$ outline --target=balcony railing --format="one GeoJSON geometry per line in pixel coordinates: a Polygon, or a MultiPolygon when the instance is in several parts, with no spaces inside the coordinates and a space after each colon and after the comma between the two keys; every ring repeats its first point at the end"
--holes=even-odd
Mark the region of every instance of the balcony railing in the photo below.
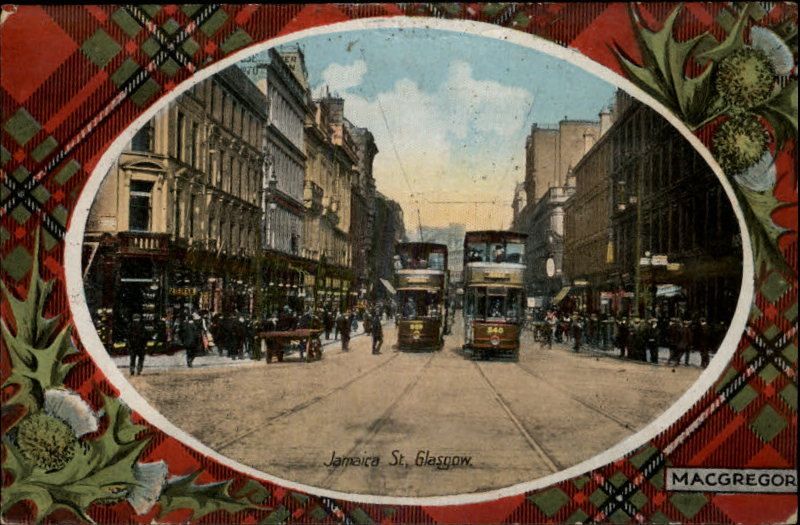
{"type": "Polygon", "coordinates": [[[120,244],[119,249],[120,253],[131,254],[138,254],[167,255],[169,251],[169,234],[164,233],[144,232],[126,231],[118,234],[120,244]]]}

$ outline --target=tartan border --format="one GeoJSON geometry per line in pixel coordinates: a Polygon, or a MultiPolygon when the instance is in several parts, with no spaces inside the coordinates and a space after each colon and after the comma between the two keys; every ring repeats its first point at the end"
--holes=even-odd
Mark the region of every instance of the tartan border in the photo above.
{"type": "MultiPolygon", "coordinates": [[[[56,168],[107,121],[110,116],[170,58],[179,63],[187,78],[198,69],[196,63],[179,48],[201,25],[224,6],[218,4],[203,7],[200,12],[190,16],[190,22],[182,27],[173,37],[168,36],[143,9],[137,6],[124,6],[125,11],[159,43],[160,49],[148,64],[119,87],[119,92],[91,117],[83,122],[57,153],[48,155],[44,166],[21,182],[9,177],[6,169],[2,170],[3,182],[12,191],[0,204],[0,222],[7,219],[10,211],[20,204],[40,219],[41,226],[59,242],[67,229],[32,196],[32,192],[45,183],[56,168]]],[[[619,508],[640,524],[647,518],[627,501],[645,480],[651,478],[665,464],[665,459],[677,450],[704,424],[744,388],[769,364],[774,364],[783,376],[796,383],[796,366],[779,353],[789,345],[796,342],[796,325],[769,340],[754,326],[749,324],[743,338],[758,349],[759,355],[733,378],[689,423],[680,421],[685,428],[660,452],[654,453],[639,470],[640,474],[617,489],[600,471],[594,474],[596,483],[609,496],[608,500],[589,521],[603,522],[619,508]]],[[[433,16],[443,18],[468,18],[470,6],[454,14],[445,6],[453,4],[397,4],[399,11],[409,16],[433,16]]],[[[519,16],[531,11],[530,6],[511,4],[500,8],[494,15],[481,17],[486,21],[499,25],[508,26],[519,16]]],[[[324,498],[319,498],[327,513],[347,523],[353,522],[344,509],[352,507],[350,502],[324,498]]],[[[338,6],[351,17],[374,16],[374,12],[359,13],[360,6],[338,6]]],[[[650,7],[651,15],[661,19],[671,6],[659,6],[650,7]]],[[[247,20],[228,31],[220,33],[208,42],[220,42],[237,28],[247,25],[247,20]]],[[[788,285],[792,290],[796,289],[796,265],[788,285]]],[[[569,43],[557,38],[551,38],[564,46],[569,43]]],[[[31,220],[26,226],[30,232],[35,226],[31,220]]],[[[8,106],[5,93],[3,93],[3,107],[8,106]]],[[[150,101],[146,107],[139,108],[139,113],[154,102],[150,101]]],[[[4,248],[15,243],[4,242],[4,248]]],[[[473,14],[471,19],[482,19],[473,14]]]]}

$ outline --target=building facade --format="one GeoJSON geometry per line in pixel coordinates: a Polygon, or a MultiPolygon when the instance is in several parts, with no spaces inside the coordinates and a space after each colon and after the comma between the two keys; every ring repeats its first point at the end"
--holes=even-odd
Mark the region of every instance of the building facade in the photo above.
{"type": "Polygon", "coordinates": [[[369,263],[372,259],[372,235],[375,211],[374,207],[376,187],[373,172],[374,159],[379,151],[372,134],[368,129],[355,126],[345,119],[345,125],[353,141],[358,161],[352,188],[351,209],[351,236],[353,259],[353,271],[354,285],[360,298],[364,298],[368,294],[372,281],[372,269],[369,263]]]}
{"type": "Polygon", "coordinates": [[[566,186],[549,188],[537,202],[528,204],[512,224],[512,230],[527,234],[525,257],[525,281],[527,297],[535,297],[537,305],[549,305],[567,283],[563,270],[564,260],[564,206],[575,190],[572,178],[568,178],[566,186]]]}
{"type": "Polygon", "coordinates": [[[392,284],[395,268],[393,264],[396,244],[407,240],[402,206],[377,191],[374,203],[375,215],[372,239],[372,250],[373,258],[371,262],[373,273],[372,293],[373,299],[380,299],[387,300],[391,298],[392,294],[388,292],[382,280],[392,284]]]}
{"type": "Polygon", "coordinates": [[[654,110],[621,92],[626,108],[612,128],[610,183],[612,236],[614,259],[609,278],[626,300],[619,306],[632,315],[659,314],[682,317],[704,317],[715,322],[730,322],[741,282],[742,260],[740,231],[731,206],[717,178],[699,154],[683,136],[654,110]]]}
{"type": "Polygon", "coordinates": [[[542,126],[534,123],[526,140],[525,151],[525,173],[524,188],[528,205],[535,205],[550,188],[566,186],[568,175],[582,157],[598,140],[601,133],[601,123],[596,121],[570,120],[566,118],[556,125],[542,126]]]}
{"type": "Polygon", "coordinates": [[[215,312],[250,311],[252,296],[248,276],[252,274],[252,257],[258,252],[260,243],[262,168],[265,156],[263,150],[266,125],[266,97],[234,66],[194,86],[140,129],[105,177],[89,215],[84,244],[87,299],[93,314],[109,321],[107,344],[124,338],[130,316],[137,312],[150,324],[188,310],[205,309],[215,312]]]}
{"type": "MultiPolygon", "coordinates": [[[[614,260],[611,223],[612,205],[610,186],[610,181],[613,158],[613,135],[604,133],[596,144],[584,156],[574,168],[575,191],[572,197],[565,203],[564,258],[564,270],[566,281],[575,286],[581,306],[586,305],[590,311],[596,311],[601,309],[600,291],[609,288],[609,270],[614,260]]],[[[606,312],[610,305],[607,296],[602,303],[606,312]]]]}

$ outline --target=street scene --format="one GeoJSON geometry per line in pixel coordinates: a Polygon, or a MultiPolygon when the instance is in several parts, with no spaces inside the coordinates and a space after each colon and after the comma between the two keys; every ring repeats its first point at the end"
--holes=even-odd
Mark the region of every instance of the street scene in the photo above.
{"type": "Polygon", "coordinates": [[[742,280],[742,239],[733,209],[717,177],[692,145],[656,111],[611,84],[572,65],[531,49],[470,35],[415,29],[358,31],[316,36],[256,53],[198,83],[160,111],[134,135],[104,179],[89,213],[83,247],[85,298],[103,346],[144,398],[173,423],[221,454],[281,478],[325,488],[379,495],[428,496],[492,490],[551,474],[597,455],[652,422],[693,384],[717,352],[734,315],[742,280]]]}
{"type": "MultiPolygon", "coordinates": [[[[576,355],[569,344],[554,344],[551,349],[533,341],[531,335],[524,336],[520,360],[472,360],[461,350],[462,331],[457,328],[438,352],[402,352],[388,344],[378,356],[371,353],[371,337],[353,337],[349,352],[342,352],[339,342],[325,346],[322,361],[301,364],[297,355],[289,355],[283,363],[246,362],[231,369],[213,356],[197,358],[198,366],[189,371],[177,358],[172,366],[155,364],[130,381],[144,397],[177,426],[224,455],[273,475],[327,489],[366,494],[405,496],[429,496],[487,491],[538,478],[592,457],[640,429],[675,401],[696,379],[701,370],[695,358],[691,366],[667,367],[665,351],[660,366],[622,359],[598,350],[585,349],[576,355]],[[333,457],[357,458],[368,465],[331,465],[333,457]],[[402,453],[405,463],[394,465],[402,453]],[[472,458],[466,466],[461,460],[454,458],[472,458]]],[[[384,334],[388,342],[397,340],[394,322],[385,321],[384,334]]]]}

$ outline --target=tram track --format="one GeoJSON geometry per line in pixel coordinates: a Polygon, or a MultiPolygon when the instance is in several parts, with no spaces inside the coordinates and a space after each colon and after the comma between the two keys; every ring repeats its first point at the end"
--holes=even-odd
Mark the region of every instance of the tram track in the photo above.
{"type": "Polygon", "coordinates": [[[269,417],[258,425],[250,428],[234,437],[229,439],[221,444],[211,447],[216,450],[220,451],[253,434],[258,431],[262,430],[276,421],[283,418],[291,416],[314,405],[347,388],[359,380],[384,367],[398,357],[398,354],[394,354],[386,360],[375,366],[364,371],[345,382],[330,389],[324,393],[313,397],[269,417]]]}
{"type": "Polygon", "coordinates": [[[471,361],[489,389],[494,395],[495,401],[503,410],[531,449],[553,474],[554,473],[564,469],[564,465],[557,461],[553,455],[546,451],[542,444],[538,442],[520,419],[514,412],[498,390],[486,375],[483,370],[477,362],[471,361]]]}
{"type": "MultiPolygon", "coordinates": [[[[358,450],[368,444],[380,431],[390,418],[391,415],[400,403],[416,386],[420,381],[437,353],[433,352],[422,367],[420,373],[411,381],[404,388],[384,411],[367,427],[367,431],[362,438],[355,440],[353,445],[344,456],[348,457],[355,456],[358,450]]],[[[322,485],[328,486],[346,471],[343,469],[334,469],[321,482],[322,485]]],[[[393,357],[399,355],[398,351],[393,357]]]]}
{"type": "Polygon", "coordinates": [[[616,416],[607,412],[595,405],[576,396],[568,390],[558,386],[549,381],[544,377],[529,369],[521,363],[516,362],[515,365],[529,375],[546,384],[552,388],[566,395],[574,401],[604,417],[629,431],[635,431],[634,425],[626,422],[616,416]]]}

